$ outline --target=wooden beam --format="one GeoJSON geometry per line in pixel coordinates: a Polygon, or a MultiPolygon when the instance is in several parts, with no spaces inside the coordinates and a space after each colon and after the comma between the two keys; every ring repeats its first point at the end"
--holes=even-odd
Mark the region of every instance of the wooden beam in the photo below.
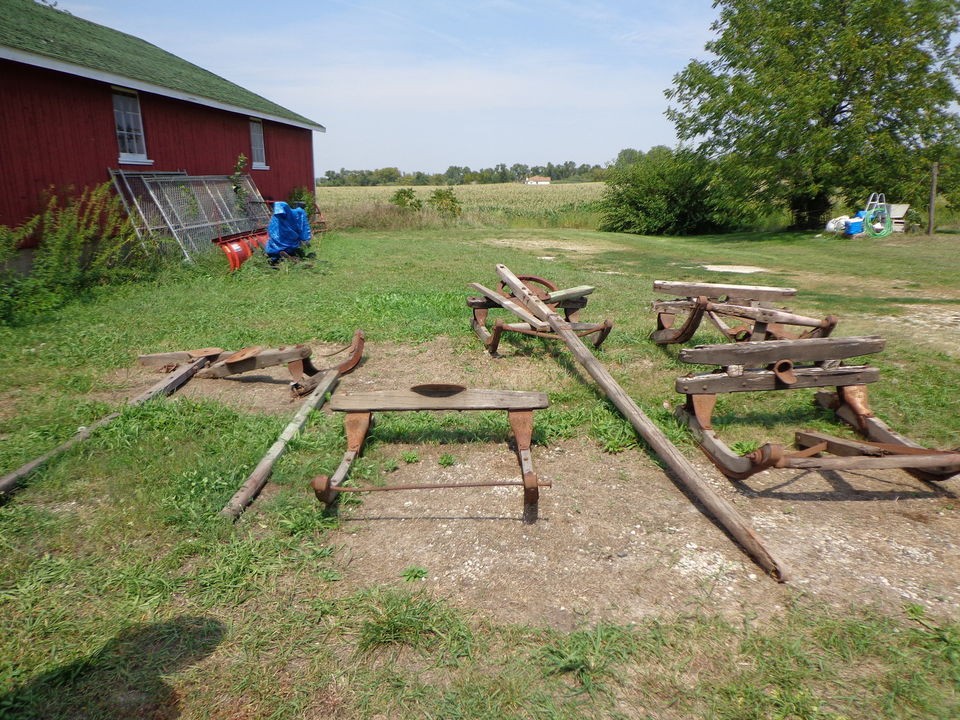
{"type": "Polygon", "coordinates": [[[220,512],[220,515],[235,521],[260,492],[270,477],[274,465],[284,452],[287,445],[303,427],[311,411],[322,405],[327,394],[338,380],[340,373],[338,369],[326,370],[318,385],[306,399],[294,417],[242,485],[220,512]]]}
{"type": "Polygon", "coordinates": [[[704,296],[714,299],[725,297],[759,300],[776,300],[795,296],[798,291],[794,288],[786,288],[766,286],[753,286],[729,284],[703,283],[691,283],[667,281],[654,281],[654,291],[672,293],[675,297],[699,297],[704,296]]]}
{"type": "Polygon", "coordinates": [[[510,311],[538,330],[547,330],[550,326],[545,322],[539,320],[518,304],[512,300],[501,295],[477,283],[472,283],[469,285],[483,294],[483,295],[501,307],[510,311]]]}
{"type": "Polygon", "coordinates": [[[717,494],[700,476],[697,470],[656,425],[641,410],[570,328],[568,324],[540,300],[503,264],[497,266],[497,273],[529,310],[548,323],[565,343],[575,358],[602,388],[604,392],[661,459],[668,465],[682,485],[701,502],[708,511],[761,567],[778,581],[786,581],[788,573],[782,561],[767,549],[757,533],[732,505],[717,494]]]}
{"type": "Polygon", "coordinates": [[[294,361],[309,358],[312,352],[310,346],[303,344],[292,346],[261,350],[257,354],[234,361],[231,361],[229,356],[215,363],[208,368],[197,374],[197,377],[206,379],[221,378],[254,370],[288,363],[294,361]]]}
{"type": "Polygon", "coordinates": [[[879,369],[868,366],[844,366],[832,369],[814,368],[794,368],[795,382],[788,385],[781,382],[774,372],[766,370],[745,370],[739,375],[720,373],[707,373],[677,378],[675,388],[678,393],[688,394],[706,394],[781,390],[833,386],[861,385],[876,382],[880,376],[879,369]]]}
{"type": "Polygon", "coordinates": [[[789,340],[776,340],[731,344],[703,345],[681,350],[679,354],[680,360],[687,363],[760,367],[782,360],[807,361],[813,362],[853,357],[880,352],[885,346],[885,338],[873,336],[860,337],[835,337],[789,340]]]}
{"type": "Polygon", "coordinates": [[[552,304],[572,299],[579,299],[591,294],[595,291],[595,287],[589,286],[577,286],[572,288],[559,290],[548,293],[548,302],[552,304]]]}

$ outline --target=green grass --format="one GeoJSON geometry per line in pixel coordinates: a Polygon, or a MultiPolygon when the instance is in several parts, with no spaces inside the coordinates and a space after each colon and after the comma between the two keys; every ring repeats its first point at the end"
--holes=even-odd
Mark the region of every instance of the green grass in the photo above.
{"type": "MultiPolygon", "coordinates": [[[[367,586],[330,538],[339,520],[324,513],[305,487],[307,477],[334,470],[344,449],[342,423],[318,411],[276,466],[268,495],[236,527],[220,523],[215,515],[274,441],[288,419],[234,410],[213,402],[175,398],[122,409],[123,373],[139,353],[216,345],[228,348],[318,340],[345,344],[359,326],[372,342],[418,345],[444,335],[465,369],[483,352],[468,327],[468,282],[496,283],[495,263],[566,285],[595,284],[587,315],[617,322],[599,358],[687,455],[698,452],[662,403],[678,401],[672,380],[687,370],[674,349],[649,343],[654,278],[795,286],[800,290],[792,309],[807,315],[839,314],[843,333],[884,333],[888,349],[874,359],[884,378],[870,389],[876,414],[923,443],[947,447],[960,435],[960,371],[957,358],[878,321],[932,306],[960,307],[955,236],[893,237],[880,241],[851,241],[792,234],[691,238],[643,238],[564,230],[458,227],[412,232],[343,232],[324,236],[317,261],[272,270],[256,259],[231,276],[220,257],[170,271],[158,282],[101,290],[34,325],[0,330],[0,473],[15,468],[114,409],[121,418],[36,474],[0,512],[0,717],[122,717],[176,710],[184,717],[739,718],[951,718],[960,715],[960,626],[953,620],[927,618],[915,607],[891,614],[868,608],[835,609],[804,598],[762,622],[663,613],[628,626],[601,624],[567,631],[493,624],[431,593],[413,564],[389,587],[367,586]],[[767,270],[754,276],[703,272],[701,264],[755,264],[767,270]]],[[[503,350],[534,364],[552,406],[536,414],[535,444],[585,436],[613,453],[639,445],[634,433],[556,345],[535,338],[506,338],[503,350]]],[[[382,413],[353,477],[367,482],[421,456],[394,443],[506,442],[510,430],[503,413],[467,413],[452,419],[430,413],[382,413]]],[[[728,442],[787,441],[797,425],[844,432],[805,392],[722,397],[715,422],[728,442]]],[[[716,340],[705,330],[694,341],[716,340]]]]}

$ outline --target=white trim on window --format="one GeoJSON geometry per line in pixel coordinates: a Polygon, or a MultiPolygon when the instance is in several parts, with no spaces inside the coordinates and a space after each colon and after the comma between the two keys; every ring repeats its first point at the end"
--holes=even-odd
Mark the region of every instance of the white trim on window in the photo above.
{"type": "Polygon", "coordinates": [[[153,161],[148,159],[138,94],[134,91],[114,87],[112,94],[112,99],[119,154],[119,163],[124,164],[152,165],[153,161]]]}
{"type": "Polygon", "coordinates": [[[251,159],[251,168],[255,170],[268,170],[270,169],[266,161],[263,124],[261,120],[250,117],[251,159]]]}

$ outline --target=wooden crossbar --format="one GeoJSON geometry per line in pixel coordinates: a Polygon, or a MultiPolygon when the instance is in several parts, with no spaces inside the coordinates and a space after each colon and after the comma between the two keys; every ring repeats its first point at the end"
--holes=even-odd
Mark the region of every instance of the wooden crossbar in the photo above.
{"type": "Polygon", "coordinates": [[[880,352],[885,346],[885,338],[867,336],[863,337],[839,337],[761,341],[738,344],[703,345],[681,350],[679,357],[682,362],[701,364],[712,364],[724,366],[737,365],[756,367],[770,364],[782,360],[819,362],[829,360],[837,360],[880,352]]]}
{"type": "Polygon", "coordinates": [[[712,299],[717,299],[725,297],[734,298],[747,298],[757,300],[777,300],[794,297],[797,293],[797,289],[766,286],[753,286],[729,284],[705,283],[689,283],[670,281],[654,281],[654,287],[656,291],[672,293],[675,297],[706,297],[712,299]]]}

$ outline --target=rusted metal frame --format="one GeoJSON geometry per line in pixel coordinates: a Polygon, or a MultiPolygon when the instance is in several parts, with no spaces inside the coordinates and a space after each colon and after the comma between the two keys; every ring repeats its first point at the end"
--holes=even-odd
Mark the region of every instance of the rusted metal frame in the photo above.
{"type": "Polygon", "coordinates": [[[797,292],[791,288],[778,288],[724,285],[704,283],[696,284],[655,281],[653,289],[698,292],[696,296],[670,301],[656,301],[652,307],[658,312],[657,327],[650,337],[659,344],[683,343],[692,337],[705,314],[724,336],[734,342],[780,339],[795,339],[829,336],[838,322],[833,315],[821,320],[770,307],[768,300],[792,297],[797,292]],[[677,311],[688,311],[688,316],[682,327],[673,329],[677,311]],[[748,322],[731,329],[720,316],[735,317],[748,322]],[[785,326],[810,327],[808,331],[795,335],[786,331],[785,326]]]}
{"type": "MultiPolygon", "coordinates": [[[[67,451],[79,443],[87,439],[97,430],[109,424],[119,416],[120,412],[112,412],[89,426],[80,428],[70,439],[0,478],[0,501],[11,495],[22,481],[53,458],[67,451]]],[[[169,396],[185,384],[200,370],[207,365],[207,358],[201,357],[178,366],[168,376],[156,383],[149,389],[128,400],[127,407],[137,406],[159,396],[169,396]]]]}
{"type": "Polygon", "coordinates": [[[706,308],[706,303],[695,300],[689,308],[689,313],[683,325],[677,329],[672,326],[677,317],[671,306],[668,310],[665,304],[655,303],[655,309],[659,306],[663,305],[665,309],[657,313],[657,328],[651,334],[651,339],[657,344],[676,344],[683,343],[692,338],[699,326],[706,308]]]}
{"type": "Polygon", "coordinates": [[[294,379],[291,390],[295,395],[302,396],[312,393],[318,384],[322,382],[323,374],[332,369],[336,370],[340,376],[347,374],[356,368],[362,360],[365,344],[365,333],[359,329],[355,331],[350,345],[342,350],[330,354],[332,355],[347,352],[347,357],[339,365],[329,368],[318,368],[314,366],[309,357],[303,359],[302,366],[298,367],[296,363],[289,363],[288,367],[294,379]]]}
{"type": "MultiPolygon", "coordinates": [[[[837,416],[870,441],[913,449],[926,450],[923,446],[893,430],[883,421],[875,416],[869,406],[865,388],[855,387],[838,387],[836,392],[821,392],[816,394],[816,401],[822,407],[833,410],[837,416]]],[[[907,472],[924,481],[942,481],[960,474],[960,467],[948,463],[942,466],[919,468],[907,468],[907,472]]]]}
{"type": "Polygon", "coordinates": [[[420,396],[421,400],[416,407],[409,406],[410,397],[402,393],[364,393],[352,402],[348,394],[333,408],[345,412],[345,425],[348,447],[333,477],[317,476],[311,482],[317,498],[326,505],[334,504],[340,492],[357,492],[417,489],[441,489],[498,486],[522,486],[524,490],[524,503],[523,518],[525,522],[534,522],[538,515],[539,487],[551,487],[550,481],[541,481],[533,470],[531,454],[533,409],[549,406],[546,394],[515,391],[472,391],[463,389],[465,401],[457,401],[457,393],[420,396]],[[353,463],[360,453],[370,426],[374,409],[390,411],[421,410],[451,410],[502,409],[507,411],[522,475],[521,481],[483,481],[423,484],[406,484],[383,486],[343,487],[353,463]],[[358,404],[365,404],[375,408],[360,410],[351,408],[358,404]],[[488,405],[482,398],[486,396],[491,397],[488,405]]]}
{"type": "Polygon", "coordinates": [[[529,310],[548,322],[578,361],[598,384],[609,398],[656,453],[668,465],[682,485],[698,499],[707,510],[763,569],[774,578],[782,582],[788,578],[788,572],[783,562],[770,551],[756,532],[736,509],[709,487],[690,462],[670,441],[663,432],[642,411],[574,333],[563,319],[541,301],[505,265],[499,264],[496,269],[500,278],[506,282],[529,310]]]}
{"type": "Polygon", "coordinates": [[[539,497],[539,485],[537,476],[533,471],[531,455],[531,449],[533,422],[533,410],[510,410],[508,414],[508,420],[515,439],[517,455],[520,463],[524,493],[524,509],[525,515],[535,513],[539,497]]]}
{"type": "MultiPolygon", "coordinates": [[[[889,460],[896,458],[903,462],[889,465],[893,467],[901,467],[906,470],[915,469],[938,468],[952,466],[954,473],[960,472],[960,451],[948,451],[909,446],[896,443],[867,442],[832,437],[819,432],[808,431],[796,433],[796,446],[801,447],[809,447],[818,443],[824,443],[829,453],[842,457],[854,457],[862,460],[883,458],[889,460]]],[[[856,465],[856,467],[887,467],[882,465],[856,465]]]]}

